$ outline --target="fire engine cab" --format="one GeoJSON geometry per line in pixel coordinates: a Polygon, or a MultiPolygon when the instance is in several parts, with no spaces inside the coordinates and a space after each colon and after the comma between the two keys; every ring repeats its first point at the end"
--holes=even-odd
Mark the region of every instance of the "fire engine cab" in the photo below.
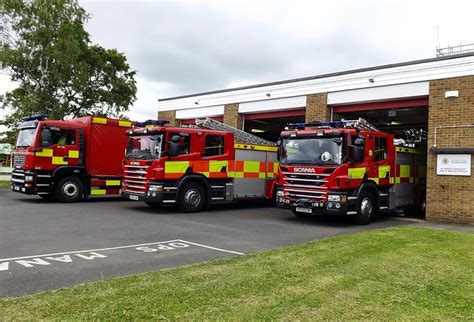
{"type": "Polygon", "coordinates": [[[289,125],[288,129],[282,132],[280,146],[278,152],[279,165],[276,199],[278,207],[292,209],[297,217],[306,217],[314,214],[351,215],[355,223],[368,224],[379,211],[402,209],[408,212],[424,211],[426,182],[426,154],[416,148],[395,146],[393,135],[379,131],[363,119],[353,121],[317,122],[289,125]]]}
{"type": "Polygon", "coordinates": [[[133,124],[129,121],[112,119],[104,117],[90,116],[67,120],[48,120],[46,115],[36,115],[25,119],[19,125],[19,132],[13,154],[12,164],[13,166],[11,188],[14,191],[27,194],[37,194],[44,199],[56,199],[63,202],[75,202],[85,197],[96,196],[119,196],[121,185],[122,162],[128,138],[125,133],[133,124]]]}
{"type": "Polygon", "coordinates": [[[167,126],[168,121],[150,121],[138,123],[136,127],[128,131],[129,141],[124,164],[124,182],[122,192],[123,197],[130,200],[141,200],[153,207],[165,205],[176,205],[181,212],[196,212],[214,203],[228,203],[240,200],[271,199],[274,195],[275,176],[278,168],[275,144],[240,130],[208,118],[204,120],[196,120],[196,125],[189,127],[179,127],[167,126]]]}

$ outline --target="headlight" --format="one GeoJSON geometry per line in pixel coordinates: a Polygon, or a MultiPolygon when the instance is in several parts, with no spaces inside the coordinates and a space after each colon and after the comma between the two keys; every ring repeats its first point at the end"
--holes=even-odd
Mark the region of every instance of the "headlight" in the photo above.
{"type": "Polygon", "coordinates": [[[328,195],[328,201],[333,202],[340,202],[341,200],[341,196],[339,195],[328,195]]]}
{"type": "Polygon", "coordinates": [[[157,192],[162,192],[163,190],[163,186],[161,185],[150,185],[148,190],[150,191],[157,192]]]}
{"type": "Polygon", "coordinates": [[[31,175],[26,175],[25,177],[25,181],[33,181],[34,177],[31,175]]]}
{"type": "Polygon", "coordinates": [[[276,196],[281,197],[283,196],[283,190],[277,190],[276,195],[276,196]]]}

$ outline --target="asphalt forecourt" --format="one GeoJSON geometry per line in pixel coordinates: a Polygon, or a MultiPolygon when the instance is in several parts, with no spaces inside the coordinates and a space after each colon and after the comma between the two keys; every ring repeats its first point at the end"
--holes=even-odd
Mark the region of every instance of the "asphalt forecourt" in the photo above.
{"type": "Polygon", "coordinates": [[[403,224],[403,222],[388,218],[382,218],[367,226],[353,226],[349,220],[316,218],[304,221],[298,219],[289,211],[257,204],[240,204],[222,207],[215,207],[205,212],[190,214],[179,213],[173,208],[153,209],[140,202],[98,199],[80,203],[67,204],[44,201],[36,196],[27,196],[11,192],[6,188],[0,188],[0,297],[11,297],[31,294],[114,277],[191,264],[219,258],[238,257],[253,252],[359,231],[403,224]]]}
{"type": "Polygon", "coordinates": [[[0,300],[0,311],[4,318],[34,320],[38,319],[109,320],[137,319],[206,320],[434,320],[472,320],[474,316],[472,291],[474,276],[474,259],[472,249],[474,234],[403,226],[399,226],[328,238],[269,251],[261,252],[166,270],[113,279],[15,299],[0,300]]]}

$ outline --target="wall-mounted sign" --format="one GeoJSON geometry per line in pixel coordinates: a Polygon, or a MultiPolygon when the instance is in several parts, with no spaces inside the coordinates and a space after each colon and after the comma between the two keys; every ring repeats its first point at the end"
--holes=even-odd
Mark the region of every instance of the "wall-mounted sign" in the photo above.
{"type": "Polygon", "coordinates": [[[471,176],[471,154],[437,154],[437,175],[442,175],[465,176],[471,176]]]}

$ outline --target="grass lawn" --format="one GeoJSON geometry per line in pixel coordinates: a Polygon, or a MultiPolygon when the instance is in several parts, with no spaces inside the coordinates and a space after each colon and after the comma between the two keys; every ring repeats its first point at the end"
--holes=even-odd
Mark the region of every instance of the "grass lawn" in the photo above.
{"type": "Polygon", "coordinates": [[[132,319],[281,319],[328,319],[332,320],[361,319],[389,320],[398,319],[413,319],[442,320],[451,319],[474,320],[474,234],[434,230],[425,228],[398,227],[389,229],[373,230],[244,256],[109,280],[31,296],[0,301],[0,319],[132,319]]]}
{"type": "Polygon", "coordinates": [[[0,187],[10,187],[11,183],[10,181],[0,181],[0,187]]]}

